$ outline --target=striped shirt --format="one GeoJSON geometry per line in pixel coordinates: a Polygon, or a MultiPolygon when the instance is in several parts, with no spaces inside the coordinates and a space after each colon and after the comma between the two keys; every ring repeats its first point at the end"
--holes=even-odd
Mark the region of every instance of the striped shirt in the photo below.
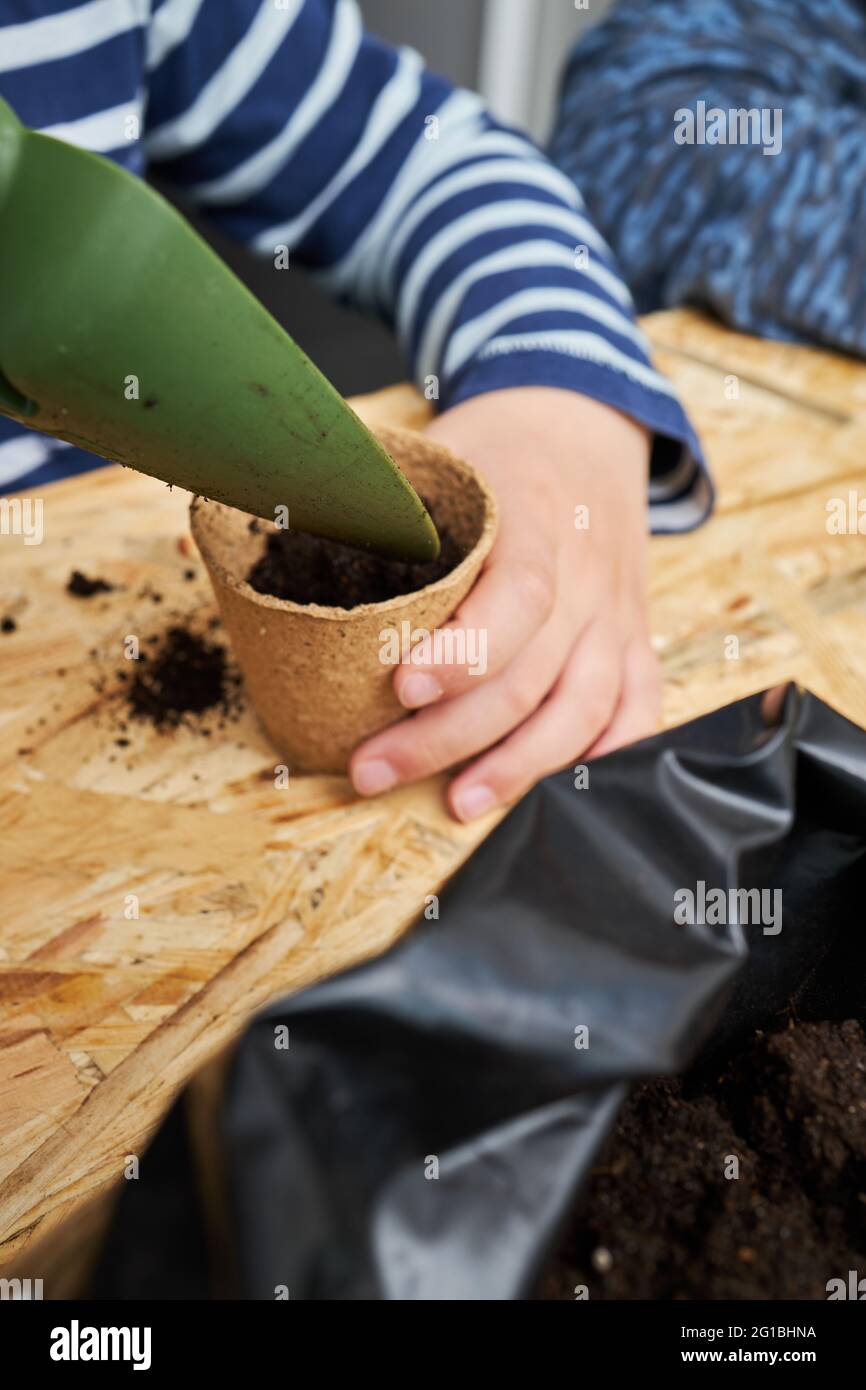
{"type": "MultiPolygon", "coordinates": [[[[496,123],[479,98],[431,73],[412,49],[391,47],[366,34],[354,0],[0,0],[0,92],[26,125],[111,158],[138,175],[153,167],[225,232],[268,257],[283,247],[335,294],[391,322],[420,385],[437,378],[440,409],[506,387],[541,385],[577,391],[619,409],[649,427],[655,434],[650,498],[652,522],[660,530],[682,530],[705,517],[711,492],[695,435],[670,385],[651,365],[649,349],[611,255],[573,184],[522,134],[496,123]]],[[[0,416],[0,489],[31,487],[103,463],[91,455],[25,430],[0,416]]]]}

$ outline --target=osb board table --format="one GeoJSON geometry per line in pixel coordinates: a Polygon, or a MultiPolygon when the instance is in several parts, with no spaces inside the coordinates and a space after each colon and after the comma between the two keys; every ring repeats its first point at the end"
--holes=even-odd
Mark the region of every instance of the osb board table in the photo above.
{"type": "MultiPolygon", "coordinates": [[[[441,779],[370,802],[357,801],[341,778],[291,776],[288,788],[274,786],[274,755],[248,712],[208,738],[184,728],[169,736],[136,726],[127,747],[116,742],[124,695],[114,674],[123,635],[157,633],[175,609],[206,620],[211,599],[202,575],[189,582],[185,496],[118,468],[55,485],[44,492],[45,537],[41,546],[0,535],[0,613],[15,617],[17,630],[0,636],[0,1265],[81,1209],[82,1201],[120,1174],[125,1156],[138,1153],[178,1087],[267,1000],[387,947],[496,821],[461,829],[444,813],[441,779]],[[73,567],[110,579],[117,589],[83,602],[67,595],[64,586],[73,567]]],[[[717,516],[697,533],[653,542],[653,628],[665,675],[665,722],[671,725],[783,680],[796,679],[866,727],[866,540],[827,531],[827,500],[866,492],[866,368],[821,353],[761,343],[728,333],[689,313],[658,314],[647,323],[662,365],[679,387],[705,441],[718,487],[717,516]]],[[[398,387],[355,403],[367,419],[421,425],[428,408],[410,388],[398,387]]]]}

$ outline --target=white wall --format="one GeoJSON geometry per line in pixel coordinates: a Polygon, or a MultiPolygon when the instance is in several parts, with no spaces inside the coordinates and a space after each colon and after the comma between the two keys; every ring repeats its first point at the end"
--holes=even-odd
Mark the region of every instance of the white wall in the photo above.
{"type": "Polygon", "coordinates": [[[478,87],[500,119],[528,128],[535,138],[543,142],[549,134],[562,70],[571,47],[579,35],[610,8],[612,0],[486,0],[483,23],[478,87]]]}
{"type": "Polygon", "coordinates": [[[460,84],[479,89],[499,117],[527,129],[542,142],[549,134],[562,68],[577,35],[609,9],[614,0],[360,0],[367,27],[393,43],[409,43],[423,54],[430,66],[460,84]]]}
{"type": "Polygon", "coordinates": [[[477,87],[481,27],[485,0],[359,0],[367,27],[390,42],[410,45],[423,54],[429,66],[460,85],[477,87]]]}

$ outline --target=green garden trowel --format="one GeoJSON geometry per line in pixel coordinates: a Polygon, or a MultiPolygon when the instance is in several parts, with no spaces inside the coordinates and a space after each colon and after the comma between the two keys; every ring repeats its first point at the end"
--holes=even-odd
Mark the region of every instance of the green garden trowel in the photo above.
{"type": "Polygon", "coordinates": [[[316,367],[186,221],[153,189],[106,159],[26,129],[0,98],[0,411],[33,428],[207,497],[271,520],[288,515],[289,526],[415,561],[436,558],[439,540],[429,515],[400,470],[316,367]]]}

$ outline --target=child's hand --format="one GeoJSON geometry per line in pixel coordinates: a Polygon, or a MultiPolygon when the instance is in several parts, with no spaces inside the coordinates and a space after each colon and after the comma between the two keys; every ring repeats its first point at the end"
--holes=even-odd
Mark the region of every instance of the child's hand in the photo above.
{"type": "MultiPolygon", "coordinates": [[[[452,814],[465,821],[523,794],[537,779],[567,764],[638,739],[657,728],[661,685],[648,639],[646,586],[648,437],[646,431],[615,410],[564,389],[520,388],[475,397],[437,418],[428,433],[479,468],[491,484],[500,508],[500,532],[480,579],[447,626],[486,633],[487,661],[485,674],[472,674],[471,665],[401,664],[393,678],[398,697],[407,708],[424,710],[368,740],[354,752],[349,773],[358,792],[371,795],[480,755],[451,782],[448,799],[452,814]]],[[[467,638],[465,653],[479,652],[467,638]]]]}

